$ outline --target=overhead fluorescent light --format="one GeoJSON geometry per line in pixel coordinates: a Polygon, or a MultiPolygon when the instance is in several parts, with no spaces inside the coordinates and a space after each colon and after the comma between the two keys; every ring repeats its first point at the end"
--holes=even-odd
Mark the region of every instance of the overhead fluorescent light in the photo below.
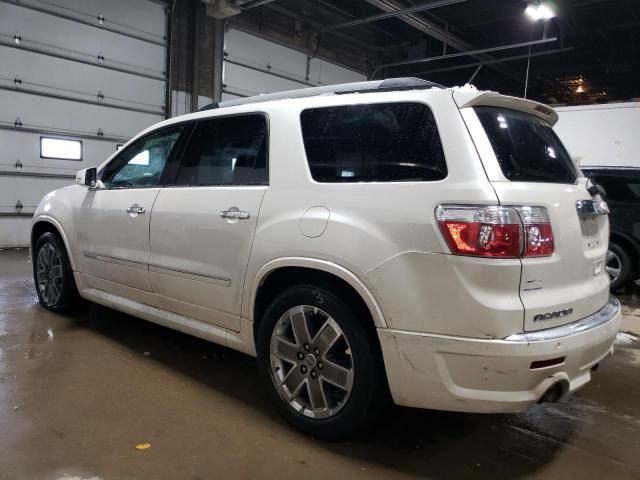
{"type": "Polygon", "coordinates": [[[43,158],[73,160],[82,160],[82,142],[78,140],[72,140],[59,138],[45,137],[40,137],[40,157],[43,158]]]}

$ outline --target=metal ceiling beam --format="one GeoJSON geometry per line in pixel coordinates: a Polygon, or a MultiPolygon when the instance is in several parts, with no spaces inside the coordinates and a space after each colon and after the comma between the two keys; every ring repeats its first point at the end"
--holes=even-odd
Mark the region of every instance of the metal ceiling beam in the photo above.
{"type": "MultiPolygon", "coordinates": [[[[477,48],[461,38],[447,31],[435,23],[415,14],[410,14],[398,18],[402,21],[430,36],[459,51],[472,51],[477,48]]],[[[386,12],[402,10],[404,6],[395,0],[364,0],[368,3],[377,7],[386,12]]],[[[510,69],[500,65],[492,65],[491,68],[512,79],[518,81],[522,80],[519,74],[510,69]]],[[[487,60],[492,58],[485,56],[478,56],[477,60],[487,60]]]]}
{"type": "MultiPolygon", "coordinates": [[[[410,15],[405,15],[399,19],[413,27],[442,42],[445,43],[451,47],[461,51],[468,50],[474,50],[475,47],[458,37],[448,32],[443,28],[430,21],[411,13],[410,15]]],[[[395,0],[364,0],[368,3],[379,8],[385,12],[396,12],[406,8],[395,0]]]]}
{"type": "MultiPolygon", "coordinates": [[[[357,17],[350,12],[332,3],[331,4],[331,0],[315,0],[320,5],[321,5],[343,17],[354,19],[357,17]]],[[[375,24],[368,25],[371,29],[388,37],[393,39],[393,41],[397,43],[398,39],[398,35],[374,23],[375,24]]]]}
{"type": "MultiPolygon", "coordinates": [[[[475,67],[484,65],[488,65],[505,62],[529,58],[529,54],[520,54],[522,55],[517,55],[477,62],[469,63],[448,67],[441,68],[414,73],[411,75],[423,75],[439,73],[463,69],[475,67]]],[[[565,53],[574,50],[574,47],[567,47],[565,48],[555,49],[531,53],[531,58],[553,54],[565,53]]]]}
{"type": "Polygon", "coordinates": [[[467,0],[435,0],[430,2],[411,7],[378,14],[333,25],[328,26],[320,29],[321,32],[329,31],[377,21],[406,15],[455,4],[466,2],[467,0]]]}
{"type": "MultiPolygon", "coordinates": [[[[303,24],[307,24],[315,30],[322,28],[322,24],[309,17],[305,17],[297,12],[287,9],[275,3],[266,4],[265,8],[272,10],[283,15],[291,18],[303,24]]],[[[332,35],[339,39],[369,50],[375,52],[384,52],[387,47],[378,46],[365,42],[345,33],[339,32],[330,32],[330,35],[332,35]]]]}
{"type": "Polygon", "coordinates": [[[399,61],[380,65],[375,68],[369,78],[374,79],[378,71],[384,68],[416,64],[466,56],[475,56],[487,53],[536,45],[548,43],[556,41],[556,37],[513,44],[491,47],[456,53],[422,58],[399,61]]]}
{"type": "Polygon", "coordinates": [[[274,1],[275,0],[250,0],[239,4],[239,5],[242,10],[246,10],[252,8],[254,8],[260,6],[265,5],[274,1]]]}

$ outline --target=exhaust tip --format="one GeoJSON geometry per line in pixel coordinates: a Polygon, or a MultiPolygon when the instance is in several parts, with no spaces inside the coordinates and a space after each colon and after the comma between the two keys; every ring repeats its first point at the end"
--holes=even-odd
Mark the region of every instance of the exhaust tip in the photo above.
{"type": "Polygon", "coordinates": [[[559,401],[568,391],[569,387],[567,382],[560,381],[555,383],[547,389],[540,399],[538,403],[554,403],[559,401]]]}

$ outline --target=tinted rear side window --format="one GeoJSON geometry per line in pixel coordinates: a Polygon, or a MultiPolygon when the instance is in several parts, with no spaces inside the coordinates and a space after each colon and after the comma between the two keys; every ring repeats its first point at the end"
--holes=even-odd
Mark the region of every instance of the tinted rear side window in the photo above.
{"type": "Polygon", "coordinates": [[[550,125],[533,115],[518,111],[495,107],[474,107],[479,118],[489,139],[504,175],[508,180],[517,181],[573,184],[577,179],[577,173],[573,161],[550,125]]]}
{"type": "Polygon", "coordinates": [[[426,105],[418,103],[389,103],[381,104],[328,107],[305,110],[301,115],[302,134],[312,178],[319,182],[380,182],[403,181],[427,181],[440,180],[446,177],[447,169],[440,139],[432,112],[426,105]]]}
{"type": "Polygon", "coordinates": [[[268,185],[267,156],[267,120],[262,114],[248,114],[243,116],[224,117],[198,121],[183,155],[176,182],[177,185],[205,186],[230,185],[268,185]]]}

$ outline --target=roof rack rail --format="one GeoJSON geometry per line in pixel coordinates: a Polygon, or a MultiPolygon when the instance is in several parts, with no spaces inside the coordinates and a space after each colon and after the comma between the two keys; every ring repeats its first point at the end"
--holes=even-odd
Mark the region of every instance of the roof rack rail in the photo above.
{"type": "Polygon", "coordinates": [[[307,88],[259,95],[249,97],[210,104],[198,110],[199,111],[270,101],[284,99],[304,98],[328,94],[368,93],[379,92],[417,89],[444,88],[442,85],[422,79],[411,77],[403,77],[382,80],[368,81],[341,84],[307,88]]]}

